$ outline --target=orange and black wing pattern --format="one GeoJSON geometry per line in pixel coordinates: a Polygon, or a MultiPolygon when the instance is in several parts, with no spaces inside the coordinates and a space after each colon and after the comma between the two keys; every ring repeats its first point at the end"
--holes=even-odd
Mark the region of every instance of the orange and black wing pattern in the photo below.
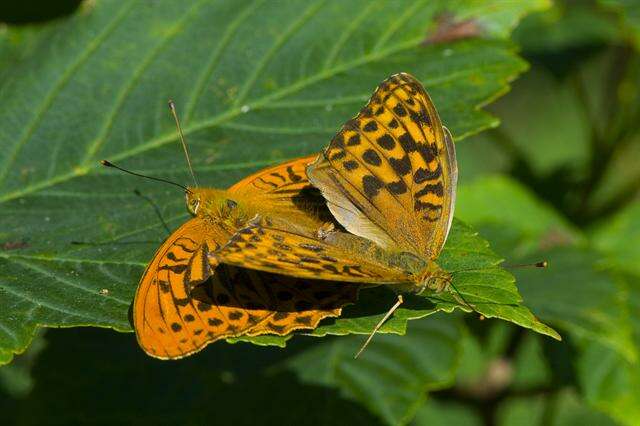
{"type": "Polygon", "coordinates": [[[160,358],[178,358],[196,351],[205,345],[209,338],[206,325],[215,322],[216,318],[201,308],[190,296],[191,289],[209,278],[214,271],[215,266],[207,257],[209,251],[216,249],[219,242],[225,242],[228,237],[221,230],[209,226],[200,218],[193,218],[176,230],[161,246],[144,272],[135,295],[133,310],[134,326],[139,344],[148,354],[160,358]]]}
{"type": "Polygon", "coordinates": [[[236,232],[226,243],[209,256],[212,261],[273,273],[290,275],[295,277],[356,283],[366,283],[389,284],[411,282],[412,280],[408,273],[379,260],[369,249],[375,249],[365,240],[336,231],[323,238],[298,231],[294,228],[275,223],[273,219],[258,216],[236,232]],[[340,235],[347,238],[347,244],[342,243],[343,239],[335,238],[340,235]],[[360,244],[353,240],[360,240],[360,244]]]}
{"type": "Polygon", "coordinates": [[[243,179],[227,189],[230,194],[236,194],[257,204],[271,216],[277,216],[285,218],[302,226],[317,227],[326,221],[332,220],[331,216],[326,207],[326,203],[320,192],[309,182],[306,173],[307,166],[316,159],[317,155],[313,155],[292,160],[261,170],[243,179]]]}
{"type": "Polygon", "coordinates": [[[367,104],[356,117],[346,122],[327,148],[307,170],[310,182],[321,190],[333,215],[349,232],[369,239],[386,248],[410,252],[427,259],[437,257],[445,241],[453,214],[457,169],[454,146],[449,133],[443,126],[431,100],[420,82],[408,74],[401,73],[392,76],[380,84],[367,104]]]}
{"type": "Polygon", "coordinates": [[[135,296],[133,307],[134,326],[139,344],[146,353],[159,359],[178,359],[199,351],[210,343],[223,338],[267,334],[285,335],[300,329],[314,329],[323,318],[339,316],[343,305],[355,302],[359,286],[341,286],[333,282],[313,281],[247,270],[226,265],[218,265],[206,256],[230,238],[226,231],[195,217],[175,231],[160,248],[144,273],[135,296]]]}

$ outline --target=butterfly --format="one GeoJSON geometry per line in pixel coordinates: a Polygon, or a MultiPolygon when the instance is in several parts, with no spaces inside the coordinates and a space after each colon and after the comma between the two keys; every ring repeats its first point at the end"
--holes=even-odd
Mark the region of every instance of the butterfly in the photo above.
{"type": "Polygon", "coordinates": [[[348,282],[390,285],[400,292],[421,292],[427,288],[437,292],[447,289],[451,282],[451,275],[439,267],[435,262],[448,236],[453,217],[458,172],[452,134],[443,126],[433,103],[420,82],[409,74],[401,73],[390,77],[379,85],[368,102],[356,117],[347,121],[327,147],[306,169],[309,182],[320,190],[332,215],[346,232],[336,229],[313,235],[292,231],[273,218],[256,216],[208,257],[212,260],[259,270],[305,278],[318,278],[348,282]]]}
{"type": "Polygon", "coordinates": [[[226,190],[203,188],[186,188],[187,208],[194,217],[175,232],[161,247],[143,275],[134,300],[134,324],[140,345],[151,355],[162,358],[177,358],[199,350],[208,343],[224,337],[270,333],[285,334],[300,328],[314,328],[323,317],[339,315],[341,306],[355,299],[358,286],[339,283],[389,284],[400,291],[420,292],[427,287],[437,291],[445,290],[451,277],[433,261],[439,254],[451,224],[457,176],[455,152],[450,134],[442,125],[430,99],[419,82],[407,74],[398,74],[384,81],[358,116],[347,122],[320,156],[299,159],[256,173],[226,190]],[[287,286],[300,290],[315,286],[318,290],[295,296],[299,306],[281,306],[293,298],[287,286]],[[256,286],[257,274],[247,268],[277,275],[264,278],[274,285],[256,286]],[[273,322],[290,312],[297,313],[281,323],[273,322]]]}
{"type": "Polygon", "coordinates": [[[134,327],[139,345],[148,354],[159,359],[176,359],[195,353],[210,343],[223,338],[267,334],[286,335],[294,330],[315,328],[321,319],[340,315],[342,306],[357,300],[358,286],[343,286],[336,282],[315,281],[254,271],[221,264],[208,258],[208,254],[225,244],[239,227],[257,212],[282,217],[296,225],[295,229],[315,230],[324,226],[323,201],[306,179],[305,168],[314,156],[290,161],[258,172],[242,180],[226,190],[206,188],[185,188],[187,208],[194,216],[177,229],[159,248],[143,274],[135,295],[132,311],[134,327]]]}
{"type": "Polygon", "coordinates": [[[193,217],[173,232],[157,251],[142,276],[135,295],[132,311],[134,327],[139,345],[148,354],[159,359],[177,359],[199,351],[208,344],[222,338],[268,334],[285,335],[295,330],[315,328],[323,318],[339,316],[342,306],[356,300],[359,286],[346,286],[333,282],[303,280],[299,278],[253,271],[228,265],[220,265],[207,255],[225,244],[237,230],[258,212],[284,218],[283,223],[294,223],[290,230],[306,229],[309,234],[322,227],[329,214],[319,193],[313,189],[306,178],[305,168],[315,157],[308,157],[289,161],[260,171],[240,181],[226,190],[207,188],[185,188],[187,207],[193,217]]]}

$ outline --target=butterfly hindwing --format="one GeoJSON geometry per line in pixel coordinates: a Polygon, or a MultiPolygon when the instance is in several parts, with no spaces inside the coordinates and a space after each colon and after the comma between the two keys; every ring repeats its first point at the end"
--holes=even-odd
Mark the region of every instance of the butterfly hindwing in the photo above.
{"type": "Polygon", "coordinates": [[[401,72],[382,82],[368,103],[355,118],[348,121],[325,150],[307,170],[310,182],[321,190],[333,215],[349,232],[369,239],[384,247],[415,253],[427,259],[437,257],[445,241],[453,212],[457,174],[454,147],[449,133],[443,127],[433,104],[421,84],[410,75],[401,72]]]}
{"type": "Polygon", "coordinates": [[[315,227],[319,226],[325,221],[330,219],[330,214],[326,208],[326,203],[322,195],[309,181],[306,174],[306,167],[315,160],[316,155],[291,160],[262,170],[241,180],[228,189],[228,193],[239,195],[265,208],[271,216],[285,217],[289,220],[302,226],[315,227]]]}

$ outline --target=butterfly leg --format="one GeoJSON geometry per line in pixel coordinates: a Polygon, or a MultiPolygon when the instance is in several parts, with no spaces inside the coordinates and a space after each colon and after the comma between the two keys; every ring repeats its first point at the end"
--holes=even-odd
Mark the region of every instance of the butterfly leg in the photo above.
{"type": "Polygon", "coordinates": [[[361,347],[354,357],[356,360],[359,356],[369,344],[375,334],[395,311],[400,305],[404,303],[403,296],[400,294],[398,294],[397,302],[393,305],[385,315],[378,323],[370,334],[365,342],[361,347]]]}

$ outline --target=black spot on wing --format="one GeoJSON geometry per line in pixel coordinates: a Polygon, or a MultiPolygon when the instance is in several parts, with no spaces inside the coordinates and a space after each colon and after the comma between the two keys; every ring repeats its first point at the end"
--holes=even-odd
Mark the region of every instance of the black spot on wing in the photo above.
{"type": "Polygon", "coordinates": [[[342,164],[345,169],[345,170],[350,171],[357,169],[359,166],[358,162],[353,160],[349,160],[342,163],[342,164]]]}
{"type": "Polygon", "coordinates": [[[302,180],[303,178],[299,175],[296,174],[293,170],[292,166],[288,166],[286,170],[288,175],[289,180],[293,182],[298,182],[302,180]]]}
{"type": "Polygon", "coordinates": [[[377,141],[379,145],[383,148],[387,150],[392,150],[395,146],[396,144],[394,139],[388,134],[384,134],[384,135],[378,138],[377,141]]]}
{"type": "Polygon", "coordinates": [[[400,117],[403,117],[407,115],[407,111],[404,106],[400,103],[397,104],[397,105],[393,107],[393,111],[400,117]]]}
{"type": "Polygon", "coordinates": [[[347,145],[348,146],[355,146],[360,144],[360,135],[357,133],[348,138],[347,145]]]}
{"type": "Polygon", "coordinates": [[[399,195],[404,193],[407,192],[407,186],[403,180],[400,180],[396,182],[392,182],[387,184],[387,188],[392,194],[399,195]]]}
{"type": "Polygon", "coordinates": [[[391,166],[398,175],[403,176],[409,174],[411,171],[411,163],[409,158],[406,154],[402,158],[398,159],[391,157],[389,159],[391,166]]]}
{"type": "Polygon", "coordinates": [[[343,150],[337,150],[332,152],[329,158],[330,161],[335,161],[340,160],[346,157],[346,152],[343,150]]]}
{"type": "Polygon", "coordinates": [[[410,134],[405,132],[406,133],[401,134],[398,139],[404,151],[408,153],[413,152],[418,150],[417,144],[416,143],[414,139],[410,134]]]}
{"type": "Polygon", "coordinates": [[[366,132],[373,132],[377,130],[378,128],[377,124],[375,120],[371,120],[364,125],[363,130],[366,132]]]}
{"type": "Polygon", "coordinates": [[[380,157],[377,152],[372,149],[367,149],[363,154],[362,158],[367,164],[375,166],[380,166],[382,162],[381,158],[380,157]]]}
{"type": "Polygon", "coordinates": [[[371,175],[365,175],[362,179],[362,183],[365,194],[368,198],[373,198],[378,194],[380,189],[384,186],[381,180],[371,175]]]}

